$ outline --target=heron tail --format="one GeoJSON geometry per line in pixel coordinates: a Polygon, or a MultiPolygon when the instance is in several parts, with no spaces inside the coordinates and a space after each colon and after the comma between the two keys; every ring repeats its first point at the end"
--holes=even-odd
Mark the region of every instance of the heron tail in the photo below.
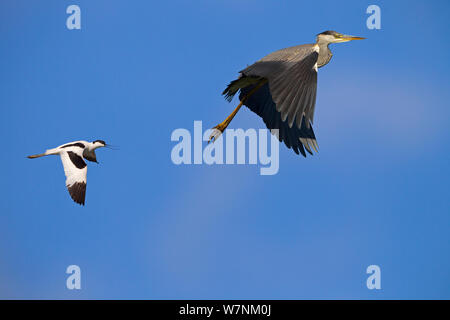
{"type": "Polygon", "coordinates": [[[256,84],[262,80],[264,78],[260,77],[255,77],[253,76],[249,77],[241,75],[239,78],[231,82],[230,83],[227,87],[222,93],[222,94],[226,97],[224,98],[230,102],[238,91],[243,88],[247,87],[247,86],[256,84]]]}

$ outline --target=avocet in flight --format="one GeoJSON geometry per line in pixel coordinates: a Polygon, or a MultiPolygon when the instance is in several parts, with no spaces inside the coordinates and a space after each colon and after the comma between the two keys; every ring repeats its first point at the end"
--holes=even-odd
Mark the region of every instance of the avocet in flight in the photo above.
{"type": "Polygon", "coordinates": [[[96,157],[95,150],[108,145],[102,140],[96,140],[91,143],[86,141],[77,141],[68,143],[46,151],[44,153],[28,156],[31,159],[37,158],[49,155],[59,155],[62,161],[66,178],[66,186],[72,199],[77,203],[81,205],[85,205],[86,186],[87,166],[83,158],[89,161],[98,163],[96,157]]]}

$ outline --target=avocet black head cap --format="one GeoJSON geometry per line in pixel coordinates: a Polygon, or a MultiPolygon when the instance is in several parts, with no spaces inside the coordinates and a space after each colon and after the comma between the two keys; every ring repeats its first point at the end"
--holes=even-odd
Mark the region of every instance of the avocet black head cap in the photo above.
{"type": "Polygon", "coordinates": [[[106,146],[106,145],[105,141],[101,140],[96,140],[92,142],[94,143],[92,144],[96,144],[96,143],[100,144],[104,146],[106,146]]]}
{"type": "Polygon", "coordinates": [[[104,142],[106,141],[100,140],[96,140],[92,142],[92,145],[94,149],[96,149],[101,147],[105,147],[108,145],[104,142]]]}

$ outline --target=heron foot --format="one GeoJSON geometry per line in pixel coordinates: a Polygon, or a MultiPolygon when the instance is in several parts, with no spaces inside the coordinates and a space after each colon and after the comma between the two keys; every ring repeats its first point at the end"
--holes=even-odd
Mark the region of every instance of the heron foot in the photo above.
{"type": "Polygon", "coordinates": [[[212,132],[209,138],[208,143],[212,142],[214,143],[222,134],[225,129],[226,129],[227,125],[226,125],[222,123],[212,128],[212,132]]]}

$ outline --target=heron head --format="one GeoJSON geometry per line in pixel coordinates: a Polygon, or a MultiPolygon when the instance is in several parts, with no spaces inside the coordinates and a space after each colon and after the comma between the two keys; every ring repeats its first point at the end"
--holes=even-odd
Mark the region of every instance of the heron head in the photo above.
{"type": "Polygon", "coordinates": [[[361,40],[366,38],[349,35],[342,34],[335,31],[326,31],[317,35],[317,43],[328,43],[326,44],[332,43],[336,43],[347,42],[353,40],[361,40]]]}

